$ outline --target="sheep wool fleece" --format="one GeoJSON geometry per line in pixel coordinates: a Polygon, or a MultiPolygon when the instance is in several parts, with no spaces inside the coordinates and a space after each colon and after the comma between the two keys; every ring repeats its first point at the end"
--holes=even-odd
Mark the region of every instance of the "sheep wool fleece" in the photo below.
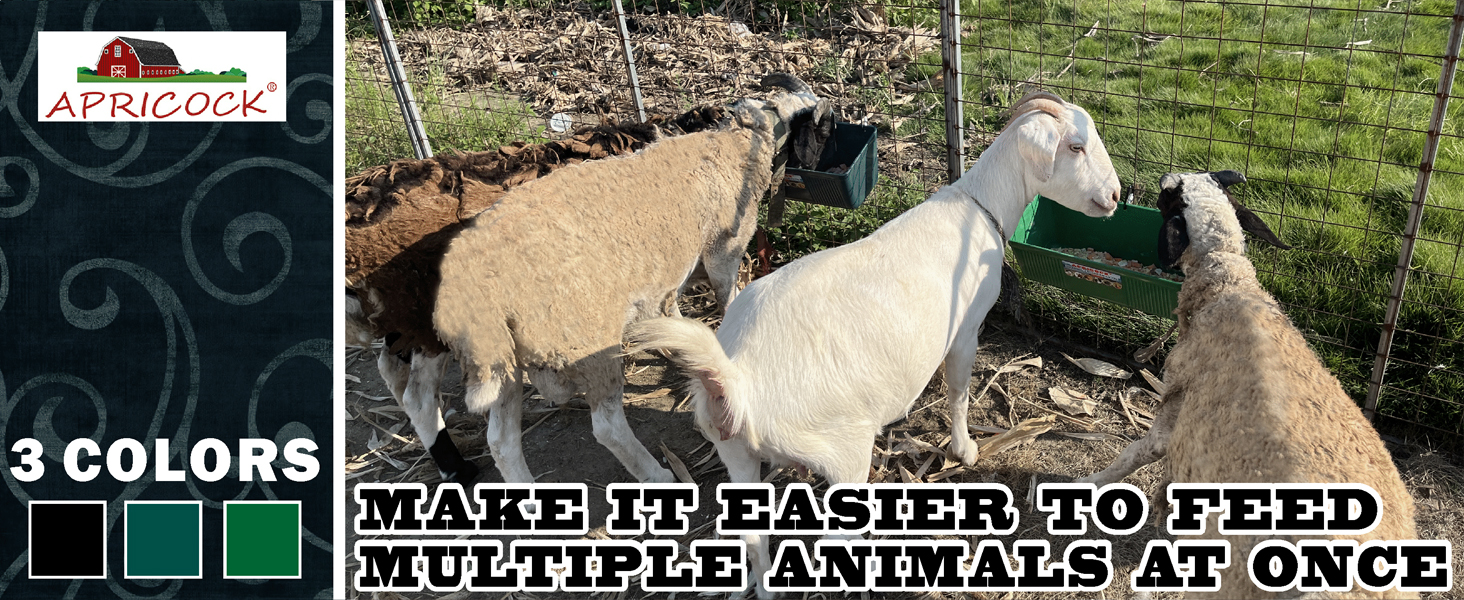
{"type": "Polygon", "coordinates": [[[621,384],[620,345],[624,323],[660,314],[662,304],[675,293],[702,255],[731,255],[739,259],[756,226],[756,204],[768,188],[774,147],[769,119],[760,109],[738,109],[739,126],[665,139],[633,155],[583,163],[558,170],[554,177],[531,181],[514,190],[476,218],[450,246],[442,262],[442,282],[433,321],[442,340],[463,358],[469,381],[491,382],[501,393],[468,394],[469,409],[480,413],[509,393],[506,386],[520,368],[555,371],[588,396],[604,394],[621,384]]]}
{"type": "MultiPolygon", "coordinates": [[[[1168,402],[1183,401],[1168,450],[1171,481],[1246,483],[1366,483],[1378,492],[1384,509],[1380,525],[1367,535],[1333,537],[1363,541],[1415,539],[1414,504],[1379,436],[1270,295],[1260,288],[1252,263],[1245,257],[1241,229],[1226,193],[1210,183],[1184,185],[1191,244],[1182,259],[1186,276],[1178,308],[1182,339],[1166,362],[1168,402]]],[[[1310,536],[1226,536],[1232,543],[1232,566],[1222,572],[1223,589],[1215,596],[1230,598],[1268,598],[1274,595],[1255,588],[1248,579],[1245,560],[1253,546],[1264,539],[1303,539],[1310,536]]],[[[1417,597],[1392,590],[1374,594],[1357,586],[1352,592],[1328,594],[1331,598],[1417,597]]],[[[1213,518],[1206,528],[1208,536],[1218,536],[1213,518]]]]}

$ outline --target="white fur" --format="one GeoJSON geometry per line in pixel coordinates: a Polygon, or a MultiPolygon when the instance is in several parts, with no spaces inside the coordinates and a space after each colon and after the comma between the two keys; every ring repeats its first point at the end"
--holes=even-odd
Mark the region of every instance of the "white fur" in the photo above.
{"type": "MultiPolygon", "coordinates": [[[[405,360],[383,346],[380,350],[377,359],[378,371],[391,394],[408,416],[423,448],[431,449],[446,426],[436,397],[450,354],[430,355],[415,348],[405,360]]],[[[364,314],[361,301],[348,294],[345,300],[346,345],[370,349],[375,342],[368,316],[364,314]]],[[[439,469],[440,475],[445,479],[457,477],[458,473],[448,473],[439,469]]]]}
{"type": "MultiPolygon", "coordinates": [[[[976,202],[981,201],[1009,234],[1032,198],[1039,193],[1093,217],[1111,216],[1119,193],[1119,180],[1086,111],[1066,103],[1062,120],[1042,111],[1020,112],[963,177],[860,241],[806,256],[749,285],[730,307],[716,336],[697,322],[659,318],[634,327],[631,336],[641,347],[667,349],[697,377],[691,383],[699,429],[715,444],[733,483],[760,482],[760,461],[801,464],[837,483],[866,482],[872,445],[883,426],[903,416],[939,366],[944,363],[953,423],[951,449],[967,465],[978,457],[967,429],[967,398],[980,323],[998,298],[1004,242],[976,202]],[[706,390],[722,385],[735,434],[724,441],[706,390]]],[[[770,565],[765,537],[746,537],[759,597],[771,597],[761,583],[770,565]]]]}

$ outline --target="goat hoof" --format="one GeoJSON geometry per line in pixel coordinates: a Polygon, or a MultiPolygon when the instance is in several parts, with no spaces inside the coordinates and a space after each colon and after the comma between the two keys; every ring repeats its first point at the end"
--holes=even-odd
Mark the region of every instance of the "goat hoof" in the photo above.
{"type": "Polygon", "coordinates": [[[439,468],[439,473],[445,483],[460,483],[466,487],[472,484],[479,474],[479,469],[473,462],[464,458],[456,447],[446,429],[441,429],[436,440],[429,449],[429,453],[439,468]]]}
{"type": "Polygon", "coordinates": [[[952,450],[962,465],[969,466],[973,466],[979,457],[979,448],[974,442],[968,439],[963,443],[952,443],[952,450]]]}
{"type": "Polygon", "coordinates": [[[642,483],[673,483],[677,482],[677,478],[669,469],[661,468],[658,472],[654,473],[649,477],[642,481],[642,483]]]}
{"type": "Polygon", "coordinates": [[[465,487],[471,486],[474,482],[479,474],[479,469],[473,462],[465,460],[457,472],[448,476],[444,477],[444,481],[460,483],[465,487]]]}
{"type": "Polygon", "coordinates": [[[478,467],[474,464],[470,462],[464,462],[457,471],[451,473],[439,471],[441,478],[444,483],[458,483],[462,485],[466,488],[471,486],[476,479],[479,473],[478,467]]]}

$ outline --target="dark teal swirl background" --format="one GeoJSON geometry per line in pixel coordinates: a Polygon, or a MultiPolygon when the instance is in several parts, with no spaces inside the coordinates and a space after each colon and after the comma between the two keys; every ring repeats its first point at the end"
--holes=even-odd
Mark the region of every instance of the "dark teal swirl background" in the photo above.
{"type": "Polygon", "coordinates": [[[0,599],[97,599],[329,598],[332,568],[332,385],[332,159],[333,10],[327,2],[0,2],[0,451],[0,599]],[[286,123],[36,123],[37,31],[285,31],[288,47],[287,80],[275,83],[289,95],[286,123]],[[104,580],[28,580],[26,570],[28,500],[108,500],[108,578],[104,580]],[[127,500],[198,500],[203,503],[204,577],[200,580],[124,580],[121,513],[127,500]],[[302,578],[297,580],[226,580],[222,578],[222,501],[243,500],[302,500],[302,578]],[[152,453],[155,438],[171,439],[171,467],[186,468],[193,443],[215,437],[235,449],[234,469],[220,481],[157,482],[152,464],[141,479],[123,484],[104,472],[91,482],[72,482],[60,464],[66,443],[78,438],[93,438],[103,450],[122,437],[140,440],[152,453]],[[275,463],[278,482],[239,481],[236,452],[240,438],[273,438],[281,450],[289,439],[312,438],[322,472],[310,482],[290,482],[275,463]],[[20,482],[9,470],[21,460],[14,443],[32,437],[45,445],[45,475],[36,482],[20,482]]]}

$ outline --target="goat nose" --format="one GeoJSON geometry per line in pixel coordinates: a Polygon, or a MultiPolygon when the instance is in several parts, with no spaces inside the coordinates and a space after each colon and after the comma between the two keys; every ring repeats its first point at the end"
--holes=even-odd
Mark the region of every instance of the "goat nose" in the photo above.
{"type": "Polygon", "coordinates": [[[1110,197],[1113,206],[1117,206],[1120,201],[1121,197],[1121,190],[1115,189],[1112,193],[1110,197]]]}

